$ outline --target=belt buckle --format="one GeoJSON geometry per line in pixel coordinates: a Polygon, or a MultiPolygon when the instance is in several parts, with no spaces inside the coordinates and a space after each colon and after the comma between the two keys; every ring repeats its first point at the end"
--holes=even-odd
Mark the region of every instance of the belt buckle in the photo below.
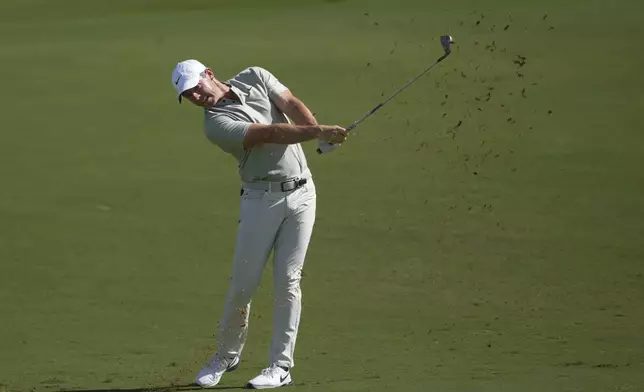
{"type": "Polygon", "coordinates": [[[286,192],[298,189],[302,186],[307,183],[307,179],[303,178],[305,179],[296,179],[283,182],[280,185],[282,192],[286,192]],[[285,189],[285,185],[289,185],[292,184],[292,187],[286,188],[285,189]]]}

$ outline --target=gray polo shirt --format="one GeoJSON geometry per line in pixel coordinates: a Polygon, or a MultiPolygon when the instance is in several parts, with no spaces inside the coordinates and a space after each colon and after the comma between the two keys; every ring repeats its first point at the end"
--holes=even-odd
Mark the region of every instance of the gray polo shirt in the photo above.
{"type": "Polygon", "coordinates": [[[289,122],[288,118],[277,108],[271,98],[289,89],[268,71],[259,67],[249,67],[226,82],[241,100],[222,99],[213,107],[205,109],[205,120],[204,127],[207,138],[226,152],[235,157],[238,162],[239,174],[243,182],[264,181],[282,181],[299,176],[308,171],[308,166],[301,144],[284,145],[280,144],[265,144],[256,146],[249,150],[244,150],[243,145],[244,137],[251,123],[268,124],[289,122]]]}

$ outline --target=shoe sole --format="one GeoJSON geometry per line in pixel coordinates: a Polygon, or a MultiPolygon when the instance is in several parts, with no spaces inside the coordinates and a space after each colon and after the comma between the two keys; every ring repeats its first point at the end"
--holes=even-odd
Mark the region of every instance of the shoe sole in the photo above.
{"type": "Polygon", "coordinates": [[[291,380],[290,382],[283,384],[277,387],[259,387],[255,386],[250,383],[246,384],[245,388],[243,389],[252,389],[256,390],[265,389],[273,389],[277,388],[282,387],[294,386],[294,384],[291,380]]]}
{"type": "Polygon", "coordinates": [[[294,385],[291,381],[291,383],[281,385],[280,387],[269,387],[261,388],[263,387],[258,388],[256,387],[251,384],[247,384],[244,389],[258,390],[263,389],[273,389],[283,387],[287,387],[294,386],[294,385]]]}

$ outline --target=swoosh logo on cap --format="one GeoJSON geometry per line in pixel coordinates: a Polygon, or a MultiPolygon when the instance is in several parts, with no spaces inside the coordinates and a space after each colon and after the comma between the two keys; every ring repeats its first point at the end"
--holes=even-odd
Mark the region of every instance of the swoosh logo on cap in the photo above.
{"type": "Polygon", "coordinates": [[[179,76],[179,78],[175,81],[175,85],[179,85],[178,84],[181,78],[181,76],[179,76]]]}

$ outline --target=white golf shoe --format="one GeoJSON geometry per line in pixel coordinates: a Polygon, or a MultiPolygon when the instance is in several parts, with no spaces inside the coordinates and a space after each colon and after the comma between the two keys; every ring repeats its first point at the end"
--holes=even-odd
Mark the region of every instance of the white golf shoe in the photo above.
{"type": "Polygon", "coordinates": [[[277,388],[282,386],[291,385],[292,383],[290,372],[274,364],[267,368],[262,370],[258,376],[249,381],[246,387],[249,389],[264,389],[277,388]]]}
{"type": "Polygon", "coordinates": [[[195,379],[196,384],[204,388],[210,388],[216,386],[225,372],[234,371],[239,366],[240,360],[238,356],[231,359],[223,358],[216,353],[207,364],[199,372],[195,379]]]}

